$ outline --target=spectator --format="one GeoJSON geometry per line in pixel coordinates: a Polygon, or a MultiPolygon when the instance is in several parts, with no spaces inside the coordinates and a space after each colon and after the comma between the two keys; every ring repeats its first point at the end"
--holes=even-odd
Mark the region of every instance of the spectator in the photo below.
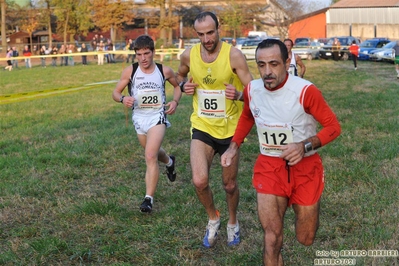
{"type": "MultiPolygon", "coordinates": [[[[66,48],[64,44],[63,43],[58,51],[58,55],[59,54],[63,55],[66,54],[66,48]]],[[[66,57],[65,56],[61,56],[60,59],[60,66],[67,65],[66,57]]]]}
{"type": "Polygon", "coordinates": [[[129,52],[129,54],[128,54],[126,63],[129,63],[130,58],[132,58],[132,63],[134,63],[134,54],[132,53],[134,50],[134,44],[132,39],[129,39],[128,42],[127,47],[126,47],[129,52]]]}
{"type": "MultiPolygon", "coordinates": [[[[95,52],[97,51],[97,46],[99,42],[98,43],[98,38],[96,38],[97,34],[93,37],[93,38],[91,42],[92,51],[95,52]]],[[[97,55],[94,55],[94,59],[97,59],[97,55]]]]}
{"type": "Polygon", "coordinates": [[[359,55],[359,47],[356,42],[356,40],[353,40],[351,46],[350,45],[349,50],[352,56],[351,55],[352,59],[352,60],[354,64],[354,69],[357,70],[357,59],[359,55]]]}
{"type": "MultiPolygon", "coordinates": [[[[83,53],[87,53],[88,51],[88,49],[85,43],[82,43],[80,52],[83,53]]],[[[87,65],[87,55],[82,55],[82,65],[87,65]]]]}
{"type": "Polygon", "coordinates": [[[5,70],[7,70],[11,71],[13,67],[11,60],[11,59],[13,56],[13,50],[11,48],[7,48],[6,57],[8,59],[7,62],[7,67],[6,65],[5,70]]]}
{"type": "Polygon", "coordinates": [[[107,42],[107,51],[109,51],[108,56],[108,63],[115,63],[115,59],[113,51],[114,51],[114,46],[111,39],[108,39],[107,42]]]}
{"type": "MultiPolygon", "coordinates": [[[[30,50],[28,45],[25,45],[24,48],[23,52],[23,56],[28,57],[30,57],[32,55],[31,50],[30,50]]],[[[31,60],[30,58],[26,58],[24,59],[26,68],[31,68],[31,60]]]]}
{"type": "MultiPolygon", "coordinates": [[[[19,60],[16,59],[12,60],[12,64],[14,69],[19,69],[18,65],[18,61],[19,60]]],[[[13,53],[13,57],[18,57],[19,55],[19,53],[15,46],[12,47],[13,53]]]]}
{"type": "Polygon", "coordinates": [[[333,59],[336,61],[337,61],[341,58],[339,58],[339,53],[341,46],[340,42],[339,42],[338,38],[334,38],[334,40],[332,46],[333,59]]]}
{"type": "MultiPolygon", "coordinates": [[[[39,53],[41,55],[47,55],[47,50],[45,46],[43,45],[40,50],[39,53]]],[[[41,60],[41,66],[44,68],[46,68],[46,57],[42,57],[40,58],[41,60]]]]}
{"type": "Polygon", "coordinates": [[[236,46],[236,39],[233,38],[231,44],[234,46],[236,46]]]}
{"type": "Polygon", "coordinates": [[[101,42],[97,45],[98,59],[98,65],[103,65],[104,63],[104,46],[105,46],[103,42],[104,41],[99,41],[101,42]]]}
{"type": "MultiPolygon", "coordinates": [[[[51,55],[57,55],[58,54],[58,50],[56,46],[53,46],[52,50],[51,51],[51,55]]],[[[55,56],[53,57],[52,58],[52,66],[54,67],[56,66],[57,58],[56,56],[55,56]]]]}
{"type": "Polygon", "coordinates": [[[68,54],[69,54],[68,58],[70,63],[68,63],[72,66],[74,66],[74,56],[72,55],[75,51],[75,46],[73,44],[69,44],[68,49],[68,54]]]}

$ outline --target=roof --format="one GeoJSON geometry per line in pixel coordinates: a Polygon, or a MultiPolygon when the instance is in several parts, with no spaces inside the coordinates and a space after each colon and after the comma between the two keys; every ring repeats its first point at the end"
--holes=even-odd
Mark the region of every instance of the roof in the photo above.
{"type": "Polygon", "coordinates": [[[359,8],[366,7],[364,8],[371,7],[399,7],[399,0],[340,0],[340,1],[331,6],[330,8],[359,8]]]}

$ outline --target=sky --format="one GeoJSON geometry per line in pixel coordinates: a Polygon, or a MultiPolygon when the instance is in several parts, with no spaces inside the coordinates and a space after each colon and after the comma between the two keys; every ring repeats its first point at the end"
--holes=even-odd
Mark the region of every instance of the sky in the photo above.
{"type": "Polygon", "coordinates": [[[331,2],[331,0],[301,0],[301,1],[305,6],[307,11],[310,12],[314,11],[330,6],[331,2]]]}

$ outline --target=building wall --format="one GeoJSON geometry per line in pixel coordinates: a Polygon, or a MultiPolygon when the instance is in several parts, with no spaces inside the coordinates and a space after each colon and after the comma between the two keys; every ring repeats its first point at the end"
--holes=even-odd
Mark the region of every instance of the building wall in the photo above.
{"type": "Polygon", "coordinates": [[[321,13],[311,17],[306,18],[302,20],[292,23],[289,28],[289,34],[288,34],[290,39],[294,40],[299,37],[322,38],[326,38],[326,15],[325,13],[321,13]]]}
{"type": "Polygon", "coordinates": [[[371,7],[369,8],[332,8],[327,11],[327,24],[343,23],[348,24],[354,24],[358,23],[367,24],[399,24],[399,7],[371,7]]]}
{"type": "Polygon", "coordinates": [[[336,23],[338,24],[327,24],[327,36],[328,38],[336,36],[352,36],[357,37],[363,40],[371,38],[377,38],[375,37],[384,38],[388,38],[394,40],[399,40],[399,29],[398,25],[394,24],[376,24],[378,25],[370,24],[342,24],[336,23]]]}

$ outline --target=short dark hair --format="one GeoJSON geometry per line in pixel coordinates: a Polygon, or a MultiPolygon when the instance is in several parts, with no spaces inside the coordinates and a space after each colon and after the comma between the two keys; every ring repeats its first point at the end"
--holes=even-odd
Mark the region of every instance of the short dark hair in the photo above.
{"type": "Polygon", "coordinates": [[[155,47],[154,40],[148,35],[140,35],[134,42],[134,51],[140,50],[143,49],[149,49],[152,51],[156,50],[155,49],[155,47]]]}
{"type": "Polygon", "coordinates": [[[194,25],[196,21],[202,22],[203,21],[204,21],[207,16],[209,16],[214,20],[216,27],[217,30],[219,27],[219,23],[216,15],[212,12],[208,11],[204,11],[204,12],[199,13],[196,17],[194,21],[194,25]]]}
{"type": "Polygon", "coordinates": [[[284,43],[282,41],[275,39],[274,39],[268,38],[270,39],[266,39],[259,43],[256,49],[255,54],[257,53],[258,49],[269,48],[274,46],[275,45],[279,46],[283,62],[287,62],[286,61],[288,58],[288,50],[284,43]]]}

